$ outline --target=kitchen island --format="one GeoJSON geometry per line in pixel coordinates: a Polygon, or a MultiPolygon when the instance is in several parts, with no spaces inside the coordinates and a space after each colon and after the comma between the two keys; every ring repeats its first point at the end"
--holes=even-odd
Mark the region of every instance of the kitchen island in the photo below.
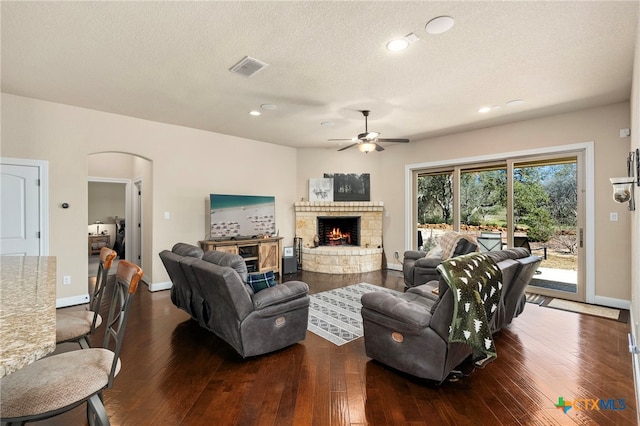
{"type": "Polygon", "coordinates": [[[56,349],[56,258],[48,256],[44,257],[24,256],[0,256],[0,377],[7,375],[37,360],[56,349]]]}

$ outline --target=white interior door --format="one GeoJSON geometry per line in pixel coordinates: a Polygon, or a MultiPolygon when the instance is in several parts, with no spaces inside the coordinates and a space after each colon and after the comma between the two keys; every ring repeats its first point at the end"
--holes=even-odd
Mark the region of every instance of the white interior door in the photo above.
{"type": "Polygon", "coordinates": [[[0,166],[0,255],[37,256],[41,255],[40,202],[40,166],[7,164],[3,162],[0,166]]]}

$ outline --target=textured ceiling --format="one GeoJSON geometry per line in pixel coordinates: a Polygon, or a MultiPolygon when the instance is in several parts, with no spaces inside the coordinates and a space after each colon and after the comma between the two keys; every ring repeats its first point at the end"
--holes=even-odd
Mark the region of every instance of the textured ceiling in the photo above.
{"type": "Polygon", "coordinates": [[[634,46],[638,12],[638,1],[520,2],[339,2],[13,2],[1,2],[2,92],[297,147],[339,148],[340,144],[326,139],[353,137],[364,130],[364,122],[359,110],[370,109],[369,128],[388,138],[411,138],[414,142],[433,136],[628,100],[630,95],[634,46]],[[270,64],[250,79],[229,72],[229,68],[247,55],[270,64]],[[431,36],[425,32],[425,23],[439,15],[453,16],[456,25],[446,33],[431,36]],[[389,40],[414,32],[421,39],[402,52],[390,53],[384,47],[389,40]],[[276,104],[278,108],[254,118],[247,113],[265,103],[276,104]],[[488,104],[502,106],[486,114],[478,114],[477,109],[488,104]],[[507,100],[525,99],[521,106],[506,107],[507,100]],[[319,125],[323,121],[335,122],[331,128],[319,125]]]}

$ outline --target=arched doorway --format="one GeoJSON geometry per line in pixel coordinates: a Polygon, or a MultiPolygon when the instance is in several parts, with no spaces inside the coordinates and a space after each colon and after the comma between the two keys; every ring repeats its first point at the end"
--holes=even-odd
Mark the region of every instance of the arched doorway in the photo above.
{"type": "MultiPolygon", "coordinates": [[[[88,232],[94,234],[101,244],[106,244],[106,239],[102,233],[106,231],[109,238],[109,246],[119,252],[119,256],[139,265],[146,270],[151,270],[151,254],[144,252],[151,249],[151,234],[150,225],[151,194],[152,161],[134,154],[118,152],[91,153],[88,157],[88,215],[88,232]],[[102,231],[98,232],[98,226],[102,226],[102,231]],[[145,192],[141,191],[144,184],[145,192]]],[[[91,254],[91,245],[89,245],[89,254],[91,254]]],[[[91,276],[91,266],[88,272],[91,276]]]]}

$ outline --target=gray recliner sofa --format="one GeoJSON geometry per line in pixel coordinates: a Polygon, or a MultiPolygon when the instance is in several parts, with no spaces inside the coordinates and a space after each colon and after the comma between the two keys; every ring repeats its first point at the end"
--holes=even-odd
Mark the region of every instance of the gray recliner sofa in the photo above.
{"type": "Polygon", "coordinates": [[[538,268],[542,260],[540,257],[533,255],[527,250],[523,248],[511,248],[509,249],[489,252],[485,253],[494,260],[502,268],[504,286],[502,292],[503,311],[498,313],[495,318],[495,323],[492,328],[492,332],[498,331],[505,326],[510,324],[514,318],[520,315],[524,309],[526,302],[525,290],[538,268]],[[518,266],[515,268],[506,268],[508,262],[512,263],[517,262],[518,266]]]}
{"type": "Polygon", "coordinates": [[[255,293],[246,281],[248,275],[245,262],[241,256],[217,251],[208,251],[199,258],[197,250],[190,249],[185,243],[178,243],[171,251],[165,250],[159,254],[175,287],[175,297],[172,289],[172,300],[175,305],[186,312],[203,327],[211,331],[230,345],[244,358],[263,354],[278,350],[305,339],[307,327],[309,306],[308,285],[300,281],[290,281],[267,288],[255,293]]]}
{"type": "MultiPolygon", "coordinates": [[[[450,327],[452,323],[454,306],[453,293],[444,278],[411,288],[404,293],[374,292],[363,295],[361,301],[366,355],[397,370],[422,378],[432,380],[439,383],[445,380],[451,372],[473,354],[473,349],[464,343],[449,342],[450,327]],[[437,287],[437,294],[433,293],[437,287]]],[[[499,305],[489,325],[493,334],[512,321],[513,317],[521,312],[524,289],[541,260],[522,249],[509,249],[491,253],[492,258],[502,272],[502,291],[499,305]]]]}
{"type": "Polygon", "coordinates": [[[186,266],[201,258],[204,253],[199,247],[184,243],[178,243],[173,246],[171,251],[165,250],[159,254],[172,282],[172,286],[170,290],[171,298],[174,305],[187,313],[202,326],[206,327],[204,320],[207,306],[200,291],[195,288],[195,277],[192,270],[186,266]]]}
{"type": "Polygon", "coordinates": [[[441,245],[432,253],[421,251],[410,250],[404,252],[403,267],[403,272],[405,287],[409,288],[424,284],[430,281],[438,280],[439,276],[436,270],[437,266],[444,260],[454,257],[474,252],[477,250],[477,242],[470,236],[451,231],[441,237],[440,243],[446,245],[451,243],[453,250],[445,253],[441,245]]]}

